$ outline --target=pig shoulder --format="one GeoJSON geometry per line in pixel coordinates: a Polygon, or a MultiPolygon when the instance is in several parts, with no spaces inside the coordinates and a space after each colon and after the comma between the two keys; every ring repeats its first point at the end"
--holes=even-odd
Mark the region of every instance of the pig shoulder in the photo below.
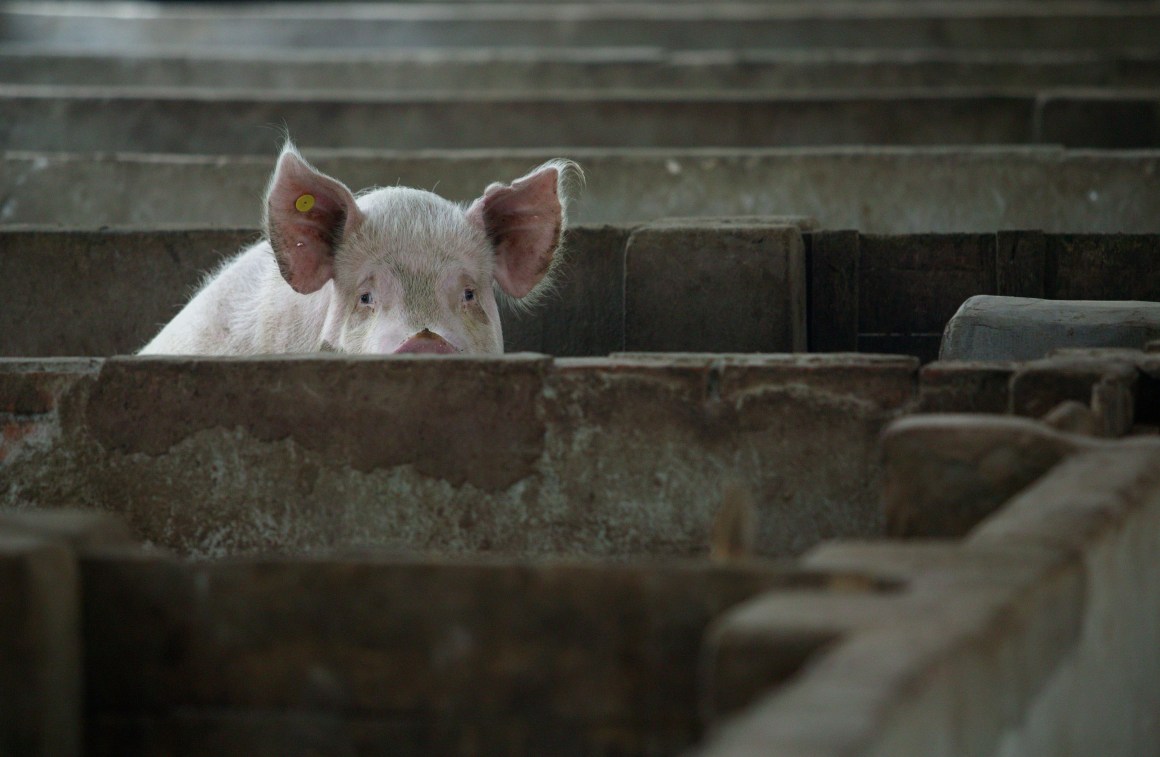
{"type": "Polygon", "coordinates": [[[262,241],[227,260],[216,271],[209,274],[201,287],[188,303],[139,354],[243,355],[317,351],[321,342],[321,335],[333,286],[327,286],[312,295],[298,294],[285,284],[268,242],[262,241]]]}

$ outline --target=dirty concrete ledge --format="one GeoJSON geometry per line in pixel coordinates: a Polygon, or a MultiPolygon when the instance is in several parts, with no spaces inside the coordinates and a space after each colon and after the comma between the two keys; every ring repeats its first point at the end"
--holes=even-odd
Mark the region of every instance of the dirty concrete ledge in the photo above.
{"type": "Polygon", "coordinates": [[[1160,695],[1160,573],[1153,558],[1160,541],[1160,442],[1153,438],[1121,441],[1074,454],[980,525],[962,542],[833,543],[812,551],[801,561],[812,568],[854,571],[904,582],[908,590],[894,596],[764,595],[727,612],[711,629],[702,666],[708,676],[706,710],[737,713],[715,730],[698,754],[731,757],[770,754],[819,757],[834,755],[1146,755],[1154,749],[1157,737],[1154,705],[1160,695]],[[766,678],[776,665],[739,665],[740,659],[796,655],[810,641],[826,643],[797,676],[766,678]]]}
{"type": "Polygon", "coordinates": [[[796,554],[829,537],[879,535],[877,435],[884,424],[911,406],[917,394],[917,360],[908,357],[839,355],[621,357],[555,360],[535,354],[483,359],[288,357],[257,359],[113,358],[102,361],[0,361],[0,386],[7,410],[0,456],[0,500],[12,507],[80,507],[121,514],[140,539],[194,556],[372,546],[441,553],[492,551],[511,554],[688,555],[705,553],[710,522],[726,478],[743,480],[764,505],[757,541],[762,555],[796,554]]]}
{"type": "MultiPolygon", "coordinates": [[[[1108,442],[1078,450],[959,541],[837,541],[813,549],[796,564],[747,561],[717,567],[705,561],[583,561],[453,558],[383,553],[308,559],[264,558],[192,563],[126,547],[123,530],[93,514],[22,513],[0,517],[0,566],[27,565],[32,553],[7,549],[13,536],[41,540],[84,577],[82,594],[56,581],[61,618],[82,609],[83,624],[53,641],[61,650],[82,648],[90,684],[81,705],[75,677],[42,686],[47,704],[15,734],[25,739],[51,721],[78,739],[83,716],[88,748],[112,754],[127,743],[234,755],[275,747],[293,755],[311,745],[375,751],[390,743],[406,754],[463,753],[465,740],[519,754],[578,754],[591,747],[631,754],[674,753],[709,732],[698,754],[800,756],[1033,754],[1147,754],[1156,741],[1147,707],[1160,695],[1160,576],[1153,559],[1160,536],[1160,440],[1138,438],[1108,442]],[[479,710],[504,714],[485,723],[455,715],[479,710]]],[[[624,357],[617,369],[639,375],[651,359],[624,357]]],[[[685,355],[676,364],[704,365],[709,358],[685,355]]],[[[782,360],[782,371],[801,372],[793,360],[782,360]]],[[[14,682],[0,675],[0,690],[13,691],[14,682]]],[[[747,356],[737,363],[755,369],[761,362],[747,356]]]]}

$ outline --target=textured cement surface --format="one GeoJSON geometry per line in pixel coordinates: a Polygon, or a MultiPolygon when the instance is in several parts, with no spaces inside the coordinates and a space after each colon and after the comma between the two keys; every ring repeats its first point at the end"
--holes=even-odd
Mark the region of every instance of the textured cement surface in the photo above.
{"type": "Polygon", "coordinates": [[[1010,502],[961,543],[927,542],[825,545],[804,558],[810,567],[856,571],[904,583],[896,595],[853,597],[766,594],[730,610],[710,629],[705,655],[720,662],[718,689],[752,694],[739,715],[715,731],[699,754],[714,755],[1015,755],[1152,754],[1156,742],[1157,660],[1157,572],[1150,557],[1160,536],[1160,447],[1154,439],[1123,442],[1073,456],[1010,502]],[[802,673],[785,680],[772,660],[797,658],[802,673]],[[775,687],[760,695],[763,671],[775,687]],[[766,664],[731,665],[747,655],[766,664]]]}
{"type": "MultiPolygon", "coordinates": [[[[536,310],[504,314],[505,349],[531,351],[563,356],[598,356],[625,349],[738,350],[798,349],[792,329],[775,339],[769,319],[749,318],[730,324],[743,300],[767,315],[784,310],[783,327],[800,314],[801,268],[797,264],[796,230],[782,228],[783,245],[759,229],[795,226],[806,249],[807,347],[816,352],[854,351],[914,355],[927,362],[936,358],[942,330],[963,300],[982,293],[1067,299],[1160,301],[1157,235],[1019,233],[878,235],[818,230],[811,219],[746,218],[700,219],[653,225],[573,226],[566,237],[567,258],[555,293],[536,310]],[[699,285],[686,276],[682,307],[673,309],[664,264],[668,257],[712,276],[699,285]],[[730,267],[720,265],[718,250],[745,257],[746,265],[772,274],[776,259],[788,264],[781,275],[738,280],[730,267]],[[626,264],[635,239],[651,245],[652,272],[626,264]],[[738,245],[737,229],[749,226],[749,241],[766,239],[772,243],[738,245]],[[635,317],[624,318],[631,301],[635,317]]],[[[0,229],[0,249],[14,253],[0,256],[0,290],[7,307],[0,311],[0,355],[21,356],[126,354],[136,351],[171,318],[220,259],[259,237],[257,231],[231,230],[140,232],[121,230],[78,231],[0,229]]]]}
{"type": "Polygon", "coordinates": [[[487,551],[524,555],[573,554],[609,556],[705,554],[711,520],[726,479],[743,480],[760,503],[758,543],[762,555],[795,554],[829,537],[879,534],[877,433],[916,397],[917,362],[913,358],[862,356],[690,356],[672,360],[630,356],[552,361],[542,356],[511,355],[493,359],[412,359],[274,358],[251,361],[123,358],[104,361],[1,361],[3,394],[26,411],[11,415],[3,435],[0,499],[9,507],[78,506],[125,516],[138,539],[202,557],[272,550],[298,552],[364,545],[444,553],[487,551]]]}
{"type": "Polygon", "coordinates": [[[940,360],[1031,360],[1043,357],[1055,349],[1067,347],[1113,347],[1140,349],[1148,342],[1160,337],[1160,302],[1059,300],[977,295],[966,300],[947,324],[940,350],[940,360]]]}
{"type": "Polygon", "coordinates": [[[533,4],[359,4],[232,9],[228,10],[125,5],[111,10],[102,3],[74,3],[63,14],[55,6],[13,2],[0,7],[0,41],[31,43],[59,49],[183,48],[302,47],[381,49],[385,47],[426,48],[475,46],[538,47],[660,45],[670,49],[847,47],[1086,49],[1105,47],[1147,47],[1154,44],[1160,24],[1160,12],[1153,5],[1128,2],[1079,3],[1059,5],[1028,1],[997,3],[913,3],[902,0],[861,1],[820,6],[809,2],[769,3],[576,5],[556,7],[533,4]]]}
{"type": "MultiPolygon", "coordinates": [[[[569,209],[575,223],[639,222],[677,216],[798,215],[816,218],[823,229],[853,228],[868,233],[961,232],[1035,228],[1051,232],[1160,232],[1160,153],[1153,151],[1085,152],[1046,147],[870,148],[851,147],[747,150],[578,149],[429,152],[306,150],[307,158],[354,189],[395,184],[431,189],[455,201],[470,202],[492,181],[509,181],[552,157],[573,157],[586,171],[586,187],[569,209]]],[[[0,223],[61,225],[67,227],[205,225],[248,228],[258,225],[262,195],[278,145],[278,134],[266,131],[259,155],[226,157],[123,154],[73,154],[10,152],[0,154],[0,223]]]]}
{"type": "Polygon", "coordinates": [[[1160,85],[1160,55],[1144,50],[1093,50],[1059,51],[922,49],[918,50],[778,49],[667,51],[653,47],[605,48],[386,50],[201,50],[184,54],[161,50],[151,54],[132,49],[110,53],[44,52],[34,45],[0,44],[0,82],[15,84],[211,88],[218,90],[282,90],[449,91],[454,92],[594,89],[652,89],[657,88],[794,90],[917,87],[997,87],[1023,89],[1063,86],[1154,87],[1160,85]]]}
{"type": "Polygon", "coordinates": [[[289,128],[301,145],[357,148],[382,147],[387,123],[392,149],[523,147],[757,147],[839,145],[1055,144],[1079,148],[1134,149],[1160,146],[1159,90],[1055,89],[1038,94],[966,89],[857,90],[775,93],[671,90],[480,94],[418,93],[384,94],[335,91],[309,93],[185,91],[180,90],[0,85],[0,148],[7,150],[164,152],[242,154],[263,152],[280,123],[289,128]]]}

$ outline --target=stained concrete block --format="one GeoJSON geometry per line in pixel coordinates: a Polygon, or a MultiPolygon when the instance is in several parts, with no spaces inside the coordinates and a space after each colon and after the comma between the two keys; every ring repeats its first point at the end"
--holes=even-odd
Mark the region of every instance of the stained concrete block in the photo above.
{"type": "Polygon", "coordinates": [[[82,747],[82,680],[79,627],[79,591],[75,558],[66,545],[33,536],[0,523],[0,592],[5,610],[0,614],[0,730],[0,751],[6,754],[63,757],[80,754],[82,747]]]}
{"type": "Polygon", "coordinates": [[[1051,350],[1066,347],[1117,347],[1138,348],[1160,335],[1160,302],[1108,301],[1075,301],[977,295],[967,299],[947,323],[940,349],[940,360],[1032,360],[1044,357],[1051,350]]]}
{"type": "Polygon", "coordinates": [[[635,230],[628,241],[625,259],[625,346],[626,350],[729,352],[803,352],[806,346],[805,281],[804,249],[799,225],[777,220],[741,219],[714,223],[692,220],[665,221],[635,230]]]}

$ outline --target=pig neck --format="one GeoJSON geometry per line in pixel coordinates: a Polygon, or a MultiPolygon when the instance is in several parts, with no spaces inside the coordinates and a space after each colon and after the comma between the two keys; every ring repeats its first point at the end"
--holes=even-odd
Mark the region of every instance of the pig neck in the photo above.
{"type": "Polygon", "coordinates": [[[268,244],[263,243],[249,253],[260,257],[262,286],[255,303],[257,311],[251,316],[243,309],[240,313],[243,323],[252,316],[256,322],[252,334],[253,341],[251,345],[254,354],[317,352],[325,339],[337,344],[337,333],[341,323],[333,281],[327,282],[318,292],[303,294],[294,291],[283,278],[268,244]]]}

